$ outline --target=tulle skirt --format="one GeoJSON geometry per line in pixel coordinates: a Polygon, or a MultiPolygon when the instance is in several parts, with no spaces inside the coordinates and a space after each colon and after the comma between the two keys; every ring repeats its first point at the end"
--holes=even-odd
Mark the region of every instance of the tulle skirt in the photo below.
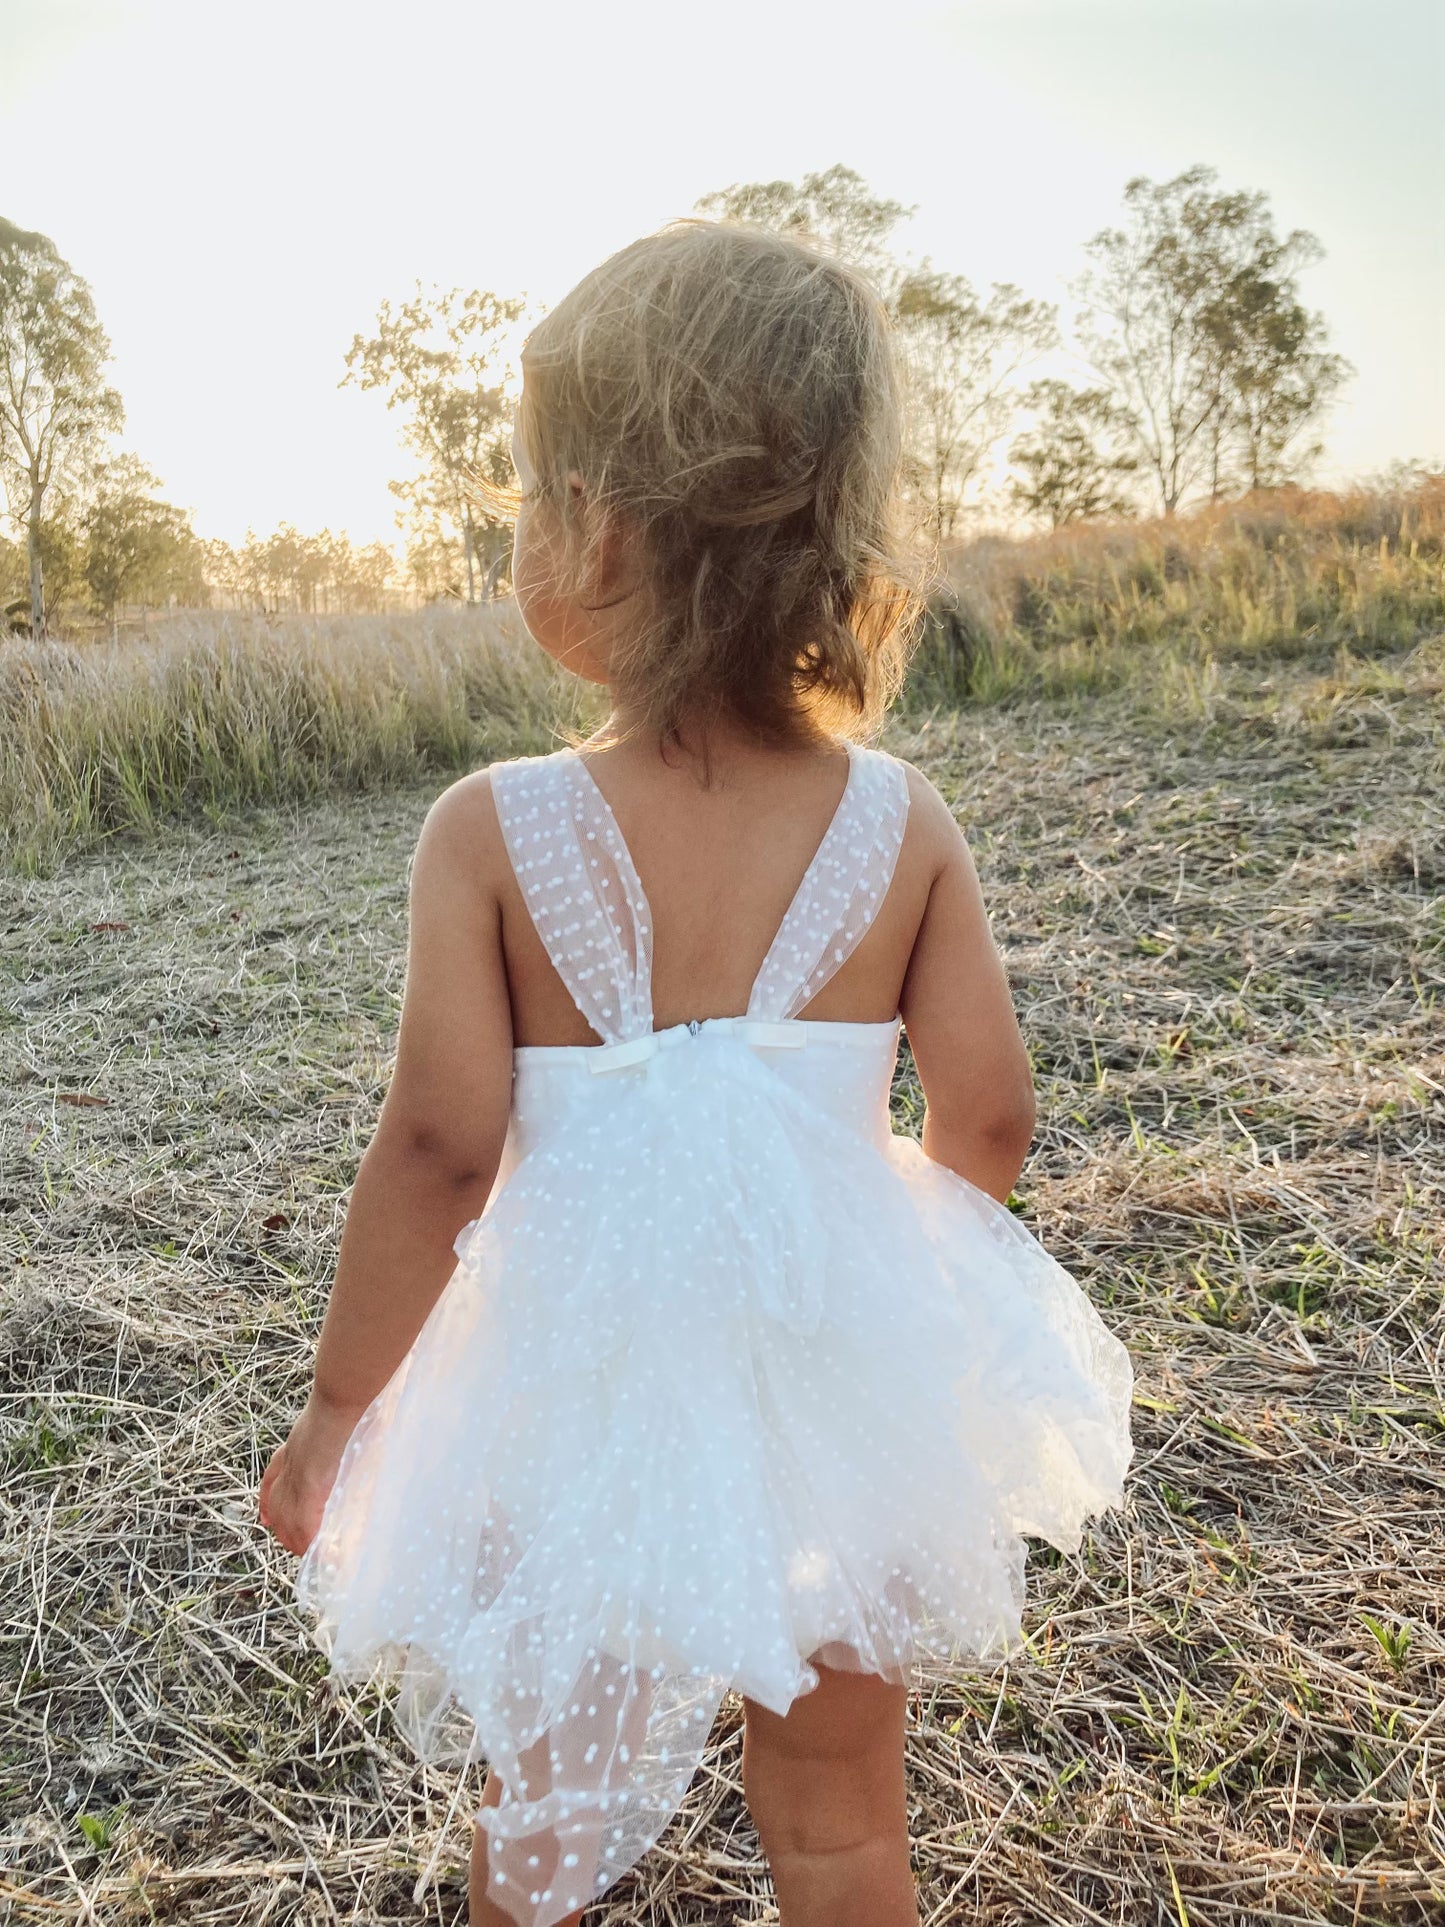
{"type": "Polygon", "coordinates": [[[920,1658],[959,1663],[1009,1651],[1020,1635],[1026,1534],[1075,1549],[1086,1518],[1118,1503],[1129,1455],[1130,1362],[1077,1284],[1010,1213],[902,1138],[845,1127],[755,1059],[711,1067],[703,1046],[637,1080],[622,1074],[546,1132],[458,1240],[458,1266],[408,1357],[359,1422],[297,1585],[336,1674],[396,1678],[400,1726],[419,1755],[441,1763],[486,1757],[507,1790],[480,1818],[489,1835],[490,1895],[527,1927],[544,1927],[599,1895],[656,1840],[683,1797],[724,1692],[737,1690],[779,1713],[818,1682],[816,1661],[904,1679],[920,1658]]]}

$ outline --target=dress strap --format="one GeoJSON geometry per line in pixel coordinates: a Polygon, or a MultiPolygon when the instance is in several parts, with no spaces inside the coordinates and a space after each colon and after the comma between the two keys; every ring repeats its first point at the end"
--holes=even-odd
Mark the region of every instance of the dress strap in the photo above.
{"type": "Polygon", "coordinates": [[[909,801],[906,771],[897,759],[876,749],[849,744],[850,772],[844,796],[767,954],[752,990],[747,1015],[765,1021],[787,1021],[807,1006],[851,954],[872,921],[891,883],[905,828],[909,801]]]}
{"type": "Polygon", "coordinates": [[[534,925],[557,972],[587,1023],[608,1045],[624,1042],[651,1032],[651,915],[634,865],[611,812],[581,758],[568,748],[550,755],[495,764],[490,769],[491,786],[509,858],[534,925]]]}

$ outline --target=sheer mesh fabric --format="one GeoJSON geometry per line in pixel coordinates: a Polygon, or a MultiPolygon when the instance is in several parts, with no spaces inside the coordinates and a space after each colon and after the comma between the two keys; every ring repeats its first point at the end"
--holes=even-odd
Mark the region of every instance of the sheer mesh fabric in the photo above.
{"type": "Polygon", "coordinates": [[[509,856],[532,920],[556,969],[588,1023],[607,1043],[630,1039],[651,1029],[651,918],[634,864],[611,812],[580,756],[569,748],[547,757],[498,765],[492,770],[492,790],[509,856]]]}
{"type": "MultiPolygon", "coordinates": [[[[535,926],[555,968],[593,1029],[608,1043],[633,1039],[650,1031],[651,916],[634,864],[607,802],[578,753],[567,748],[550,756],[493,767],[492,788],[507,848],[535,926]]],[[[908,792],[903,766],[885,753],[848,744],[849,768],[844,794],[767,953],[749,998],[748,1016],[773,1022],[792,1018],[813,999],[850,955],[873,920],[890,884],[907,822],[908,792]]]]}
{"type": "Polygon", "coordinates": [[[398,1681],[397,1721],[419,1754],[435,1761],[486,1757],[504,1784],[502,1803],[477,1815],[488,1836],[489,1895],[524,1927],[546,1927],[602,1894],[654,1844],[686,1793],[723,1695],[731,1688],[783,1714],[825,1663],[902,1679],[919,1659],[966,1665],[1016,1644],[1023,1604],[1024,1533],[1076,1548],[1086,1518],[1118,1502],[1129,1454],[1129,1358],[1078,1286],[1009,1211],[890,1131],[888,1104],[899,1026],[793,1021],[869,928],[892,879],[907,816],[906,772],[892,757],[852,748],[846,791],[760,970],[745,1016],[651,1030],[651,913],[610,808],[575,752],[494,767],[492,790],[521,891],[553,963],[602,1045],[517,1051],[507,1153],[486,1211],[457,1238],[458,1265],[405,1362],[356,1427],[297,1587],[337,1675],[398,1681]]]}
{"type": "Polygon", "coordinates": [[[789,1020],[809,1004],[852,953],[876,915],[891,882],[906,824],[908,796],[905,772],[891,756],[850,747],[850,773],[844,796],[762,965],[751,995],[747,1014],[765,1020],[789,1020]]]}

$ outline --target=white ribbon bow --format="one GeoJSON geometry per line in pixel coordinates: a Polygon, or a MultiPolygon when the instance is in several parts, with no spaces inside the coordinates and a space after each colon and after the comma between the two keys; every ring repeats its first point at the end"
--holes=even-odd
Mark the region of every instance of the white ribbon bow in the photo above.
{"type": "Polygon", "coordinates": [[[596,1075],[644,1064],[662,1049],[672,1048],[696,1037],[705,1026],[721,1027],[740,1042],[752,1048],[787,1049],[803,1047],[807,1042],[805,1027],[795,1022],[774,1022],[744,1018],[715,1018],[677,1025],[616,1044],[593,1047],[587,1059],[589,1070],[596,1075]]]}

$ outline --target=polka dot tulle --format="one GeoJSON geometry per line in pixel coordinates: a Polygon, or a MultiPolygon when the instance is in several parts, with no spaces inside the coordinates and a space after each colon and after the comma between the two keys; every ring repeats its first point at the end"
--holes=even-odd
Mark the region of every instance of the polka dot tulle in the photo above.
{"type": "Polygon", "coordinates": [[[888,1098],[899,1026],[795,1021],[865,931],[888,888],[907,816],[905,772],[882,752],[853,749],[845,796],[762,968],[746,1016],[652,1032],[650,913],[624,842],[581,758],[570,752],[494,768],[493,790],[519,884],[548,951],[602,1046],[519,1050],[504,1165],[484,1214],[457,1239],[458,1266],[410,1354],[358,1425],[297,1585],[336,1674],[396,1678],[400,1727],[423,1758],[488,1760],[507,1791],[486,1811],[491,1897],[526,1927],[545,1927],[601,1894],[655,1842],[687,1790],[724,1692],[736,1688],[780,1713],[817,1682],[816,1662],[903,1677],[919,1657],[959,1663],[1009,1650],[1019,1638],[1026,1533],[1076,1548],[1086,1518],[1118,1502],[1129,1453],[1130,1364],[1082,1291],[1009,1212],[890,1132],[888,1098]]]}
{"type": "Polygon", "coordinates": [[[492,771],[493,793],[515,874],[535,926],[578,1007],[596,1033],[611,1043],[651,1030],[651,918],[633,862],[611,812],[580,755],[566,749],[553,756],[504,765],[492,771]]]}
{"type": "Polygon", "coordinates": [[[873,919],[891,880],[906,823],[907,787],[901,766],[887,756],[850,749],[850,771],[842,802],[766,956],[750,996],[749,1016],[767,1019],[789,1019],[807,1005],[852,952],[873,919]]]}

